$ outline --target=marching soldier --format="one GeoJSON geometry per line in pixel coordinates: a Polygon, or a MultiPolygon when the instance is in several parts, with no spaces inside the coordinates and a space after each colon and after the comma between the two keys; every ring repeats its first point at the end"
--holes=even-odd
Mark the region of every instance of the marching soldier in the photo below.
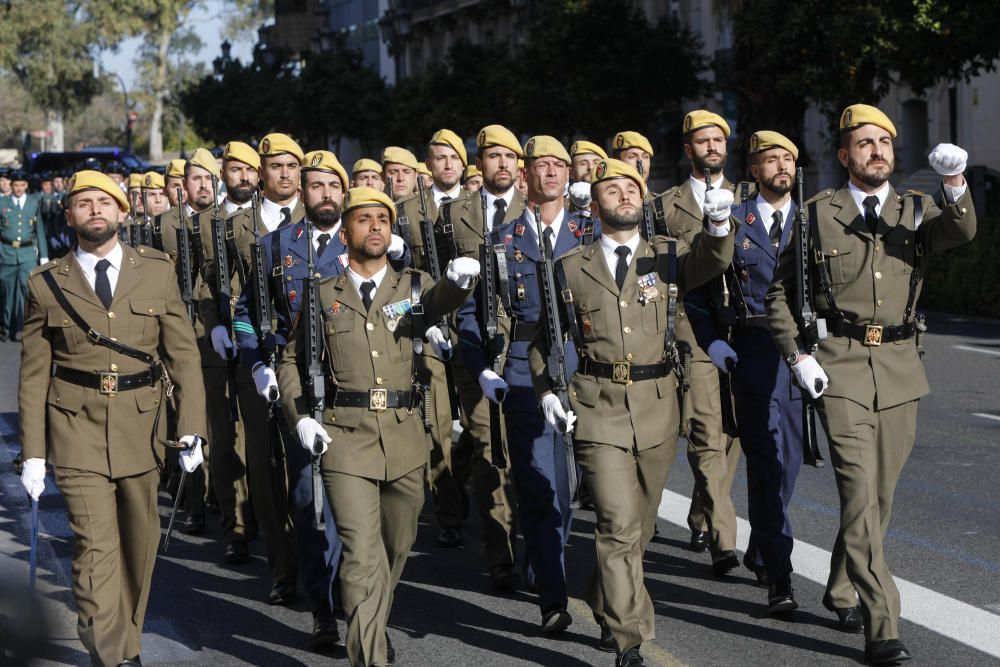
{"type": "Polygon", "coordinates": [[[103,172],[109,176],[122,190],[123,192],[127,192],[127,170],[124,164],[117,159],[113,159],[104,165],[103,172]]]}
{"type": "Polygon", "coordinates": [[[783,252],[766,299],[768,321],[781,356],[786,359],[797,382],[817,401],[817,410],[828,438],[840,499],[840,523],[824,605],[835,610],[856,606],[856,590],[864,620],[865,658],[871,664],[891,664],[912,657],[899,638],[900,597],[882,550],[896,485],[914,443],[918,400],[929,391],[919,353],[920,326],[916,306],[928,255],[962,245],[975,237],[976,219],[972,198],[964,176],[967,152],[951,144],[939,144],[929,155],[929,164],[943,179],[941,205],[922,193],[897,194],[888,181],[894,169],[894,124],[880,109],[858,103],[846,108],[841,115],[838,160],[848,170],[849,182],[838,189],[825,190],[807,202],[810,230],[809,264],[816,280],[811,297],[828,332],[813,356],[805,345],[794,314],[800,305],[794,303],[797,251],[783,252]],[[844,554],[849,584],[838,580],[836,562],[844,554]]]}
{"type": "Polygon", "coordinates": [[[348,622],[346,644],[350,664],[357,666],[385,665],[395,659],[386,630],[395,589],[416,534],[418,516],[423,502],[424,467],[427,460],[427,444],[414,390],[414,342],[421,339],[425,325],[450,313],[469,296],[479,272],[478,261],[468,258],[453,259],[436,285],[427,275],[410,268],[398,273],[388,265],[386,255],[396,211],[388,195],[370,188],[354,188],[347,193],[340,236],[348,249],[348,268],[342,275],[320,282],[318,297],[319,313],[305,313],[280,362],[278,375],[284,408],[304,448],[311,450],[317,437],[324,441],[322,460],[324,487],[344,544],[341,584],[344,611],[348,622]],[[313,315],[320,319],[327,356],[323,363],[328,388],[321,423],[315,420],[300,372],[306,358],[302,333],[313,315]],[[423,317],[411,313],[416,301],[422,306],[423,317]]]}
{"type": "MultiPolygon", "coordinates": [[[[530,584],[537,589],[543,635],[559,633],[573,622],[568,609],[564,552],[572,519],[570,504],[574,490],[569,487],[563,434],[545,422],[539,411],[528,362],[528,348],[540,328],[544,305],[537,278],[540,238],[547,245],[547,257],[557,258],[593,240],[595,231],[582,216],[565,212],[564,192],[568,182],[571,159],[562,144],[550,136],[540,135],[527,140],[524,156],[528,169],[528,196],[526,209],[511,222],[495,225],[489,243],[505,247],[506,272],[497,279],[507,284],[498,288],[503,308],[510,320],[509,344],[501,377],[490,366],[477,316],[482,297],[478,294],[459,312],[461,350],[469,375],[478,379],[482,396],[499,403],[498,394],[506,395],[503,406],[511,470],[516,492],[519,521],[525,544],[525,572],[530,584]],[[534,206],[538,206],[543,220],[535,220],[534,206]]],[[[575,369],[575,349],[569,344],[567,373],[575,369]]],[[[511,166],[515,165],[513,154],[506,156],[511,166]]],[[[492,150],[488,148],[483,153],[488,159],[492,150]]]]}
{"type": "Polygon", "coordinates": [[[527,185],[524,159],[518,159],[518,167],[517,176],[515,180],[515,187],[523,196],[527,196],[527,185]]]}
{"type": "MultiPolygon", "coordinates": [[[[614,157],[628,164],[640,172],[645,182],[648,183],[652,158],[654,154],[651,144],[647,138],[639,132],[631,131],[623,131],[616,134],[612,141],[614,157]]],[[[647,192],[647,198],[653,196],[647,192]]]]}
{"type": "Polygon", "coordinates": [[[422,162],[418,164],[417,171],[418,177],[420,180],[424,189],[429,189],[434,185],[434,180],[431,172],[425,163],[422,162]]]}
{"type": "Polygon", "coordinates": [[[186,160],[182,159],[174,159],[169,162],[164,175],[164,189],[171,208],[177,208],[181,202],[177,201],[177,189],[180,188],[182,198],[185,194],[183,187],[184,177],[184,168],[186,164],[186,160]]]}
{"type": "Polygon", "coordinates": [[[252,147],[245,143],[237,141],[232,141],[227,143],[223,150],[221,173],[222,180],[225,185],[225,197],[222,204],[227,217],[250,207],[252,195],[258,191],[261,161],[260,156],[252,147]]]}
{"type": "Polygon", "coordinates": [[[140,641],[160,531],[157,503],[158,469],[162,466],[167,425],[163,410],[172,385],[181,442],[189,446],[180,456],[184,469],[192,472],[202,461],[200,434],[205,433],[204,392],[198,365],[198,351],[168,256],[150,248],[133,249],[118,242],[117,228],[128,207],[126,197],[108,176],[90,170],[78,172],[70,181],[66,213],[67,223],[77,231],[79,246],[63,259],[46,264],[32,274],[21,363],[19,397],[24,469],[21,483],[36,500],[44,488],[45,462],[51,463],[74,533],[73,588],[78,610],[78,633],[95,666],[140,665],[140,641]],[[97,338],[86,334],[88,327],[100,333],[97,338]]]}
{"type": "Polygon", "coordinates": [[[709,224],[690,250],[684,240],[656,237],[650,245],[638,233],[646,184],[633,167],[614,158],[600,162],[594,172],[594,208],[602,223],[601,241],[567,252],[557,269],[561,307],[570,306],[568,323],[580,361],[569,386],[569,406],[552,393],[546,366],[545,336],[540,333],[530,351],[531,372],[539,392],[544,417],[553,427],[560,419],[575,429],[576,456],[594,500],[597,516],[595,535],[599,575],[593,578],[586,597],[602,629],[601,649],[617,651],[616,667],[642,665],[641,644],[655,639],[654,609],[643,582],[642,554],[651,539],[662,491],[675,454],[679,420],[676,396],[673,302],[675,290],[692,289],[718,275],[731,260],[733,245],[729,213],[732,200],[726,191],[715,191],[705,199],[709,224]]]}
{"type": "Polygon", "coordinates": [[[602,160],[607,158],[606,152],[599,146],[591,141],[579,140],[572,143],[570,150],[570,154],[572,161],[570,179],[570,183],[582,182],[589,185],[594,167],[602,160]]]}
{"type": "Polygon", "coordinates": [[[11,194],[0,198],[0,340],[20,340],[26,298],[28,294],[28,277],[32,270],[40,264],[48,262],[48,247],[43,219],[39,212],[39,195],[28,191],[28,177],[24,171],[9,172],[11,194]]]}
{"type": "Polygon", "coordinates": [[[130,203],[135,202],[134,210],[132,210],[133,219],[141,219],[143,212],[142,208],[141,193],[144,177],[144,173],[136,172],[129,175],[127,179],[127,190],[126,194],[130,203]]]}
{"type": "Polygon", "coordinates": [[[169,207],[169,202],[164,192],[165,183],[164,176],[154,171],[149,171],[142,175],[142,185],[140,193],[140,201],[145,201],[149,208],[147,214],[152,218],[166,211],[169,207]]]}
{"type": "Polygon", "coordinates": [[[418,164],[415,156],[409,150],[396,146],[390,146],[383,149],[382,164],[386,187],[385,191],[389,193],[395,203],[415,192],[418,164]]]}
{"type": "Polygon", "coordinates": [[[352,187],[368,187],[382,191],[385,189],[382,172],[382,166],[374,160],[367,158],[363,158],[356,161],[353,166],[352,173],[352,187]]]}
{"type": "MultiPolygon", "coordinates": [[[[683,309],[678,320],[678,338],[691,346],[693,351],[689,392],[690,422],[688,441],[688,460],[694,476],[694,487],[688,521],[691,532],[690,547],[697,552],[711,549],[713,571],[721,577],[740,565],[736,553],[736,517],[730,494],[730,489],[740,451],[723,431],[720,404],[720,388],[718,372],[711,360],[698,345],[683,309]]],[[[696,236],[706,227],[703,205],[706,189],[703,173],[706,168],[712,173],[712,188],[733,193],[735,188],[722,174],[726,161],[726,141],[730,132],[728,124],[720,115],[697,109],[684,118],[684,150],[692,166],[690,178],[682,184],[666,191],[653,199],[656,230],[684,240],[692,248],[696,236]]],[[[620,136],[615,142],[629,143],[620,136]]]]}
{"type": "Polygon", "coordinates": [[[466,168],[463,174],[462,187],[466,190],[473,193],[477,192],[483,187],[483,177],[482,173],[476,165],[470,163],[466,168]]]}

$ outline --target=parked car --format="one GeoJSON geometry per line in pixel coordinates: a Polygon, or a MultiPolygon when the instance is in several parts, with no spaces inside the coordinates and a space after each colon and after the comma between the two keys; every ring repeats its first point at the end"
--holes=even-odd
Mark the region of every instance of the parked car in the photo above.
{"type": "Polygon", "coordinates": [[[149,167],[148,163],[121,148],[110,146],[88,147],[79,151],[29,153],[25,167],[30,174],[68,172],[85,166],[89,162],[91,166],[102,166],[115,161],[122,163],[128,172],[139,171],[147,171],[149,167]]]}

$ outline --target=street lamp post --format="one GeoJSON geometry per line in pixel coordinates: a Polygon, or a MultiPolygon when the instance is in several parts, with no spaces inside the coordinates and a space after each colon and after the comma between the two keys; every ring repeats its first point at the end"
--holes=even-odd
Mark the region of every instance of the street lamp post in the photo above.
{"type": "Polygon", "coordinates": [[[135,114],[132,111],[125,82],[117,72],[111,72],[110,75],[116,78],[121,87],[124,102],[125,112],[125,118],[126,152],[132,153],[132,134],[134,118],[135,114]]]}

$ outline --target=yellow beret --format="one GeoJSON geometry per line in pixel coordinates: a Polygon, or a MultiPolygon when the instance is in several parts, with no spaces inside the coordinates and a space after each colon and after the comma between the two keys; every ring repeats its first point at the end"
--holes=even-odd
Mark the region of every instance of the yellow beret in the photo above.
{"type": "Polygon", "coordinates": [[[143,179],[144,175],[137,172],[129,175],[127,185],[129,189],[142,187],[143,179]]]}
{"type": "Polygon", "coordinates": [[[564,161],[569,165],[572,161],[564,146],[556,138],[546,135],[537,135],[530,138],[525,145],[525,159],[534,159],[546,157],[552,157],[564,161]]]}
{"type": "Polygon", "coordinates": [[[348,177],[346,170],[332,152],[323,150],[316,150],[305,154],[303,163],[301,169],[302,172],[313,171],[320,171],[330,173],[335,173],[341,180],[342,187],[345,191],[349,188],[348,177]]]}
{"type": "Polygon", "coordinates": [[[501,125],[494,124],[482,128],[477,136],[476,144],[478,149],[488,146],[501,146],[513,150],[518,157],[523,157],[523,151],[520,143],[515,135],[508,129],[501,125]]]}
{"type": "Polygon", "coordinates": [[[348,190],[347,194],[345,195],[343,213],[345,214],[350,211],[357,208],[375,206],[383,206],[389,211],[390,217],[390,224],[394,224],[396,219],[396,211],[395,206],[391,198],[383,192],[373,188],[363,187],[356,187],[348,190]]]}
{"type": "Polygon", "coordinates": [[[258,152],[261,157],[268,157],[286,153],[295,156],[300,163],[304,160],[304,155],[302,150],[298,143],[289,136],[282,133],[272,133],[265,136],[260,142],[258,148],[258,152]]]}
{"type": "Polygon", "coordinates": [[[608,157],[605,151],[598,145],[589,141],[584,140],[580,140],[573,143],[570,148],[570,155],[574,157],[579,154],[593,153],[603,159],[608,157]]]}
{"type": "Polygon", "coordinates": [[[194,152],[189,160],[189,164],[205,169],[218,178],[222,175],[216,159],[211,152],[204,148],[197,148],[194,152]]]}
{"type": "Polygon", "coordinates": [[[170,160],[166,173],[166,177],[178,177],[183,178],[184,174],[184,169],[186,161],[183,159],[176,159],[170,160]]]}
{"type": "Polygon", "coordinates": [[[886,114],[876,107],[864,104],[854,104],[846,108],[842,113],[840,119],[840,131],[845,132],[865,124],[873,124],[888,131],[892,138],[896,138],[897,134],[896,128],[886,114]]]}
{"type": "Polygon", "coordinates": [[[519,169],[523,169],[525,168],[525,164],[524,159],[518,159],[517,164],[517,165],[519,169]]]}
{"type": "Polygon", "coordinates": [[[654,153],[650,143],[646,137],[639,133],[634,131],[623,131],[616,134],[613,140],[613,148],[616,153],[634,147],[646,151],[652,157],[654,153]]]}
{"type": "Polygon", "coordinates": [[[418,170],[418,163],[414,154],[410,151],[404,148],[396,146],[389,146],[384,149],[382,159],[383,165],[390,163],[400,164],[415,170],[418,170]]]}
{"type": "Polygon", "coordinates": [[[683,134],[687,135],[703,128],[714,125],[719,127],[723,132],[726,138],[730,137],[731,131],[729,125],[721,116],[713,112],[699,109],[689,112],[685,117],[683,123],[683,134]]]}
{"type": "Polygon", "coordinates": [[[382,166],[374,160],[367,158],[362,158],[355,162],[352,169],[352,174],[356,174],[362,171],[374,171],[380,174],[382,173],[382,166]]]}
{"type": "Polygon", "coordinates": [[[798,150],[794,143],[782,134],[774,131],[763,130],[754,133],[750,138],[750,148],[749,153],[754,154],[766,151],[775,148],[783,148],[790,152],[796,161],[798,158],[798,150]]]}
{"type": "Polygon", "coordinates": [[[417,170],[418,173],[427,176],[432,176],[432,174],[427,167],[425,163],[418,163],[417,170]]]}
{"type": "Polygon", "coordinates": [[[434,144],[450,146],[458,153],[463,165],[468,165],[467,153],[463,141],[457,134],[450,130],[446,129],[441,129],[434,133],[429,144],[434,144]]]}
{"type": "Polygon", "coordinates": [[[125,195],[117,184],[107,174],[92,170],[82,170],[77,172],[71,177],[67,186],[67,191],[69,196],[85,190],[96,189],[100,190],[111,196],[118,204],[122,212],[129,212],[129,205],[125,195]]]}
{"type": "Polygon", "coordinates": [[[482,176],[482,173],[479,168],[472,164],[469,164],[466,168],[462,177],[466,180],[478,176],[482,176]]]}
{"type": "Polygon", "coordinates": [[[639,174],[636,168],[622,161],[611,158],[605,158],[596,166],[592,174],[592,187],[601,182],[614,179],[627,178],[631,179],[639,185],[641,194],[644,198],[646,195],[646,186],[644,180],[639,174]]]}
{"type": "Polygon", "coordinates": [[[163,189],[165,186],[165,181],[164,176],[154,171],[149,171],[142,175],[142,182],[141,187],[148,189],[163,189]]]}
{"type": "Polygon", "coordinates": [[[258,170],[261,165],[260,155],[249,145],[243,142],[237,141],[231,141],[226,144],[223,154],[223,160],[228,161],[233,160],[242,162],[258,170]]]}

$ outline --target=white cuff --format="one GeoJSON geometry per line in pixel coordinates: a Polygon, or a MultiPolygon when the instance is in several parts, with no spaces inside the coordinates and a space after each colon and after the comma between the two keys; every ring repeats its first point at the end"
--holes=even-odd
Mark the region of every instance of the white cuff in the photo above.
{"type": "Polygon", "coordinates": [[[967,181],[960,186],[950,186],[947,184],[942,184],[946,199],[948,204],[953,204],[966,193],[968,186],[967,181]]]}

